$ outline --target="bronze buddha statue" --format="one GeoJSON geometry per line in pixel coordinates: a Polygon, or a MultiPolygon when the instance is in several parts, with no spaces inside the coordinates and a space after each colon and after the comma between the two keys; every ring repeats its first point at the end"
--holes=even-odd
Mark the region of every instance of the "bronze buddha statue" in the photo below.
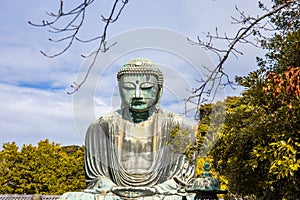
{"type": "Polygon", "coordinates": [[[112,112],[101,117],[92,123],[87,130],[85,146],[86,150],[85,155],[85,169],[87,185],[87,189],[82,192],[72,192],[64,194],[60,199],[135,199],[181,199],[182,197],[178,192],[179,186],[181,182],[186,182],[194,177],[194,168],[188,164],[183,151],[176,147],[172,146],[170,133],[174,128],[178,127],[183,130],[187,130],[189,134],[180,144],[184,147],[190,143],[193,133],[193,129],[187,121],[175,114],[160,108],[159,101],[162,94],[163,82],[163,75],[155,63],[147,59],[137,58],[130,61],[119,70],[117,76],[120,94],[122,102],[121,109],[112,112]]]}

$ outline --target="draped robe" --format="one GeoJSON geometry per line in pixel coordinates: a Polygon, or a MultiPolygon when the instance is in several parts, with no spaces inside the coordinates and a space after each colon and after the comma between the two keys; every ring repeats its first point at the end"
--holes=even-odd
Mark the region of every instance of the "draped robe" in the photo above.
{"type": "MultiPolygon", "coordinates": [[[[129,117],[126,117],[126,112],[121,110],[115,111],[99,118],[90,125],[86,133],[85,170],[87,185],[87,193],[98,193],[98,199],[106,199],[105,197],[100,198],[102,189],[108,186],[139,187],[153,187],[160,195],[155,196],[159,199],[168,195],[172,195],[171,199],[181,199],[181,196],[175,196],[179,187],[178,181],[175,181],[174,177],[182,181],[187,181],[193,177],[194,173],[194,168],[188,164],[183,153],[193,134],[191,127],[187,121],[175,114],[160,109],[152,114],[146,121],[137,123],[132,122],[129,117]],[[180,129],[188,130],[189,134],[183,137],[182,141],[174,146],[170,134],[177,126],[180,129]]],[[[111,194],[111,199],[120,199],[116,196],[111,194]]],[[[141,199],[153,199],[149,197],[141,199]]]]}

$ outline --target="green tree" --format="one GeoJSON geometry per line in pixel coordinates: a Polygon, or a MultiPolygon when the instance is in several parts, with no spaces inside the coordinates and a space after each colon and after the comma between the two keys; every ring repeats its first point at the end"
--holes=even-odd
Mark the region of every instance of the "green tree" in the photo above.
{"type": "Polygon", "coordinates": [[[209,151],[214,147],[215,143],[219,137],[221,132],[220,132],[224,124],[225,118],[226,101],[224,102],[220,102],[220,101],[213,104],[211,103],[202,105],[199,110],[199,120],[196,140],[198,149],[198,153],[200,157],[206,157],[209,151]]]}
{"type": "MultiPolygon", "coordinates": [[[[240,97],[229,97],[223,101],[225,102],[218,102],[214,104],[206,104],[201,106],[199,111],[200,115],[200,120],[198,125],[197,140],[198,141],[197,145],[197,149],[199,152],[199,156],[197,166],[197,174],[199,174],[203,171],[202,168],[205,161],[213,163],[213,161],[219,159],[210,151],[212,148],[214,153],[220,144],[220,140],[224,137],[223,129],[224,130],[226,121],[228,124],[228,111],[235,107],[240,99],[240,97]]],[[[216,178],[218,178],[220,182],[222,189],[227,189],[228,181],[226,176],[224,176],[224,173],[219,173],[221,169],[217,169],[215,165],[214,165],[212,170],[216,178]]],[[[224,155],[223,151],[217,153],[221,153],[220,156],[224,155]]],[[[226,145],[231,146],[227,143],[226,145]]]]}
{"type": "MultiPolygon", "coordinates": [[[[230,103],[234,103],[227,107],[226,112],[226,118],[225,123],[221,131],[221,135],[214,148],[210,153],[210,156],[214,159],[213,163],[216,170],[228,180],[227,186],[231,194],[235,194],[239,197],[251,196],[252,194],[256,194],[264,190],[259,183],[264,179],[263,174],[254,171],[249,163],[251,159],[251,154],[254,144],[257,132],[254,132],[250,129],[254,129],[253,124],[256,123],[252,120],[260,116],[260,114],[256,108],[243,103],[241,98],[234,98],[236,99],[230,103]]],[[[255,125],[259,127],[261,125],[257,124],[255,125]]],[[[263,128],[258,130],[263,130],[263,128]]]]}
{"type": "MultiPolygon", "coordinates": [[[[235,106],[226,111],[226,118],[225,125],[222,130],[222,136],[211,153],[214,159],[214,165],[218,171],[228,179],[228,187],[232,193],[242,196],[250,196],[259,199],[300,199],[300,174],[299,170],[300,166],[300,108],[299,104],[300,82],[300,50],[299,43],[300,39],[299,20],[292,24],[299,28],[284,26],[291,17],[299,16],[299,10],[297,15],[293,12],[284,13],[275,17],[274,21],[279,30],[271,39],[264,41],[263,45],[268,51],[265,59],[258,59],[260,68],[259,70],[252,72],[246,77],[239,79],[239,83],[245,87],[246,89],[241,98],[235,106]]],[[[279,4],[282,1],[274,1],[279,4]]]]}
{"type": "Polygon", "coordinates": [[[1,193],[35,194],[33,193],[46,194],[61,194],[68,191],[76,191],[84,189],[85,185],[83,162],[84,148],[82,147],[61,147],[59,144],[51,143],[47,140],[39,141],[37,148],[31,145],[23,145],[23,146],[20,152],[14,143],[10,144],[8,143],[3,145],[3,149],[1,152],[1,166],[4,170],[1,175],[2,175],[1,183],[6,187],[1,187],[1,193]]]}
{"type": "Polygon", "coordinates": [[[11,143],[4,143],[3,145],[3,149],[0,153],[0,185],[1,185],[0,189],[0,193],[4,194],[7,193],[14,193],[14,185],[16,185],[16,179],[17,179],[14,175],[14,169],[15,165],[19,162],[18,148],[15,142],[11,143]]]}

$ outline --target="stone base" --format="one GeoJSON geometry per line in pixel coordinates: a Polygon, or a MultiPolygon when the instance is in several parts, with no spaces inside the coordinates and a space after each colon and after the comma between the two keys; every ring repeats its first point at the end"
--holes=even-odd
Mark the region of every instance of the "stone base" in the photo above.
{"type": "Polygon", "coordinates": [[[194,195],[190,195],[186,197],[185,196],[177,195],[159,195],[143,197],[133,198],[127,198],[116,196],[115,194],[111,193],[103,194],[105,195],[99,194],[95,194],[83,192],[69,192],[64,194],[58,199],[63,200],[126,200],[130,199],[137,200],[181,200],[183,199],[192,200],[194,199],[194,195]]]}

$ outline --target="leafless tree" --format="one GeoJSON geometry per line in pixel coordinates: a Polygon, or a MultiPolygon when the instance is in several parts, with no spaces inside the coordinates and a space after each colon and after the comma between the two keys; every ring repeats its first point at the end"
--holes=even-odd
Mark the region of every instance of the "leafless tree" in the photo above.
{"type": "Polygon", "coordinates": [[[53,19],[50,21],[43,20],[41,24],[36,24],[29,21],[29,24],[39,27],[47,27],[51,33],[58,34],[62,35],[67,34],[67,36],[62,36],[58,39],[55,40],[49,37],[49,40],[56,43],[63,42],[68,42],[64,49],[57,53],[52,55],[50,55],[41,50],[41,53],[48,58],[53,58],[59,56],[68,51],[75,41],[86,43],[94,41],[98,41],[98,46],[96,50],[87,55],[81,55],[85,58],[92,57],[92,61],[88,68],[88,70],[83,80],[79,83],[74,82],[71,86],[73,90],[67,94],[72,94],[80,89],[81,86],[85,83],[87,79],[91,69],[96,61],[97,57],[100,52],[106,52],[109,48],[116,44],[107,45],[107,32],[110,25],[116,22],[119,18],[123,10],[128,2],[128,0],[114,0],[110,13],[107,17],[101,15],[102,20],[105,24],[103,29],[99,36],[86,40],[79,38],[79,31],[83,28],[86,17],[86,13],[88,8],[96,1],[94,0],[82,0],[83,2],[76,6],[71,10],[65,11],[64,0],[60,0],[60,4],[57,13],[49,12],[46,13],[53,19]],[[62,22],[64,26],[58,26],[62,22]]]}
{"type": "MultiPolygon", "coordinates": [[[[288,0],[283,3],[276,6],[276,5],[269,9],[259,2],[259,6],[265,11],[265,14],[255,17],[247,15],[236,7],[240,17],[239,19],[232,17],[232,23],[240,25],[240,27],[234,36],[230,37],[225,33],[221,36],[217,28],[214,34],[209,33],[205,34],[207,41],[202,41],[198,35],[196,41],[188,38],[188,41],[193,45],[198,45],[206,50],[214,53],[218,57],[218,62],[212,70],[207,69],[209,74],[203,79],[199,81],[199,87],[192,91],[193,94],[186,99],[186,103],[192,103],[196,105],[196,112],[199,111],[198,107],[210,97],[214,97],[218,88],[228,86],[234,88],[234,82],[225,71],[224,66],[229,56],[232,55],[236,57],[244,53],[237,49],[237,44],[242,43],[252,45],[256,47],[260,47],[260,42],[268,37],[264,35],[270,32],[276,32],[276,29],[270,21],[270,17],[271,17],[280,12],[287,12],[290,10],[294,10],[299,9],[300,4],[299,0],[288,0]],[[214,46],[217,40],[226,41],[227,43],[227,47],[223,49],[214,46]]],[[[285,26],[293,26],[293,19],[285,26]]],[[[294,17],[299,19],[299,14],[294,17]]]]}
{"type": "MultiPolygon", "coordinates": [[[[228,57],[232,55],[236,56],[244,54],[236,48],[238,43],[245,43],[250,45],[259,46],[260,39],[264,39],[263,31],[276,31],[269,19],[273,15],[293,9],[299,9],[299,0],[285,0],[269,9],[259,2],[259,6],[266,12],[263,15],[254,17],[247,15],[236,7],[236,9],[239,13],[240,18],[232,18],[233,22],[234,23],[240,26],[240,27],[234,36],[230,37],[226,34],[220,35],[218,30],[213,34],[206,34],[207,41],[202,41],[199,36],[194,40],[188,38],[188,41],[193,45],[198,45],[206,50],[213,52],[218,58],[218,64],[210,71],[205,79],[199,81],[199,87],[193,90],[192,95],[187,98],[186,102],[195,104],[198,111],[198,107],[208,96],[214,96],[214,87],[223,87],[227,85],[234,88],[234,82],[225,71],[224,65],[227,61],[228,57]],[[226,41],[228,43],[226,48],[222,49],[213,45],[218,40],[226,41]],[[253,35],[257,39],[253,41],[253,35]]],[[[76,41],[85,43],[93,41],[98,41],[98,48],[90,54],[82,57],[92,57],[93,59],[83,80],[79,83],[73,82],[75,83],[71,86],[74,90],[68,93],[72,94],[80,89],[80,88],[85,82],[100,52],[106,52],[113,44],[107,45],[107,31],[110,25],[118,20],[123,10],[128,2],[128,0],[115,0],[110,11],[110,14],[106,17],[102,16],[102,20],[105,24],[100,36],[98,36],[88,40],[83,40],[78,37],[78,33],[83,26],[85,19],[87,8],[93,4],[96,0],[82,0],[83,2],[74,8],[68,11],[64,11],[64,1],[60,0],[60,5],[57,14],[53,13],[48,13],[48,15],[54,19],[51,21],[42,21],[42,24],[35,24],[28,22],[34,26],[43,27],[48,27],[52,33],[58,34],[67,33],[70,35],[64,36],[57,40],[48,39],[53,42],[60,42],[67,41],[67,44],[65,48],[59,52],[53,55],[49,55],[42,51],[40,52],[47,57],[52,58],[61,55],[67,51],[72,45],[76,41]],[[68,19],[63,27],[57,27],[58,23],[66,19],[68,19]]],[[[295,17],[299,18],[299,15],[295,17]]],[[[292,27],[292,21],[290,25],[292,27]]]]}

